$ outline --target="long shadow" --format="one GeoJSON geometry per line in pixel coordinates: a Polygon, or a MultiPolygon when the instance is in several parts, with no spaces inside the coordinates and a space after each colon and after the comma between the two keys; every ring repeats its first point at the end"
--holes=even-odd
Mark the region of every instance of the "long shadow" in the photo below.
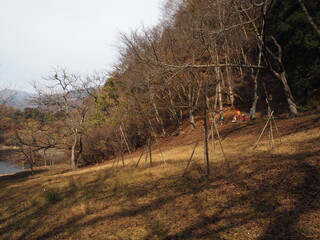
{"type": "Polygon", "coordinates": [[[296,225],[302,215],[312,211],[316,211],[319,207],[320,193],[320,172],[319,167],[312,166],[305,161],[305,157],[314,157],[318,156],[319,152],[305,152],[298,155],[283,155],[273,156],[272,161],[268,160],[268,156],[260,156],[266,163],[257,163],[255,167],[251,173],[243,174],[237,170],[240,166],[235,164],[231,170],[234,174],[228,176],[230,183],[234,184],[241,189],[245,189],[248,193],[239,197],[240,201],[235,198],[234,201],[229,202],[228,206],[221,209],[213,215],[205,218],[193,225],[174,235],[167,236],[163,239],[187,239],[192,236],[194,238],[211,237],[214,239],[220,239],[219,233],[223,231],[237,227],[256,220],[262,218],[266,220],[271,219],[270,223],[266,226],[262,235],[257,238],[260,240],[281,239],[285,240],[294,239],[304,240],[311,239],[304,236],[301,229],[298,229],[296,225]],[[249,212],[243,213],[243,215],[231,214],[227,216],[227,223],[214,230],[208,230],[209,225],[216,224],[224,219],[221,215],[226,211],[234,206],[241,204],[241,199],[249,199],[256,216],[252,216],[249,212]],[[278,210],[281,205],[276,196],[282,194],[292,194],[295,201],[294,208],[289,210],[278,210]],[[289,175],[293,176],[298,173],[304,174],[304,178],[300,185],[296,187],[290,186],[290,182],[283,183],[284,179],[289,175]],[[271,169],[278,170],[282,170],[280,173],[273,176],[267,176],[263,179],[255,180],[256,176],[267,172],[271,169]],[[286,165],[293,161],[293,167],[286,165]],[[275,161],[283,161],[282,166],[275,161]],[[249,185],[247,181],[255,181],[249,185]],[[283,193],[283,188],[288,190],[283,193]],[[196,233],[201,229],[201,233],[196,233]]]}
{"type": "MultiPolygon", "coordinates": [[[[305,131],[313,129],[320,128],[320,118],[319,116],[315,116],[314,119],[310,120],[308,119],[303,121],[299,121],[297,125],[294,121],[293,119],[292,121],[294,122],[290,122],[291,125],[290,128],[285,130],[286,131],[281,131],[281,135],[285,136],[288,135],[305,131]]],[[[284,123],[278,126],[281,129],[284,124],[284,123]]]]}
{"type": "Polygon", "coordinates": [[[299,239],[304,240],[310,239],[302,234],[301,229],[297,229],[296,224],[299,220],[301,215],[308,213],[308,212],[316,210],[319,206],[320,192],[319,183],[320,185],[320,173],[319,169],[311,165],[304,161],[303,157],[298,156],[299,166],[299,170],[303,172],[305,176],[301,185],[291,189],[290,193],[296,195],[296,200],[293,209],[289,210],[281,211],[281,210],[273,212],[273,220],[267,228],[262,236],[257,239],[262,240],[267,240],[271,238],[274,239],[299,239]]]}
{"type": "MultiPolygon", "coordinates": [[[[160,209],[165,205],[173,201],[178,198],[182,197],[189,194],[194,194],[201,191],[205,188],[205,184],[201,185],[196,184],[196,186],[192,182],[187,186],[183,183],[181,184],[177,183],[177,188],[185,189],[182,191],[174,191],[178,194],[171,195],[164,197],[160,197],[156,199],[150,203],[136,206],[130,208],[122,209],[121,211],[113,213],[108,215],[104,215],[95,217],[88,221],[83,224],[78,223],[86,216],[76,217],[78,218],[73,218],[66,223],[65,222],[53,228],[49,231],[36,238],[39,239],[44,239],[49,238],[55,236],[60,233],[62,233],[68,228],[81,227],[82,225],[86,226],[91,226],[96,224],[102,221],[108,221],[115,220],[128,217],[134,217],[148,213],[160,209]]],[[[131,191],[135,192],[135,187],[140,191],[140,186],[130,186],[131,191]]],[[[171,176],[167,178],[172,180],[169,181],[174,181],[178,179],[177,176],[171,176]]],[[[129,195],[127,198],[128,202],[132,200],[129,195]]],[[[148,190],[144,193],[147,194],[148,190]]]]}
{"type": "MultiPolygon", "coordinates": [[[[199,179],[182,179],[174,174],[156,180],[162,182],[163,189],[156,189],[158,185],[150,180],[143,187],[139,184],[123,185],[116,194],[126,201],[131,201],[131,205],[116,212],[95,216],[84,222],[84,218],[91,214],[80,214],[55,225],[44,233],[35,237],[34,239],[46,239],[55,237],[61,234],[67,235],[67,230],[95,226],[101,222],[122,219],[147,215],[162,209],[166,205],[178,199],[196,195],[205,190],[212,191],[220,188],[223,184],[236,187],[241,194],[231,192],[227,202],[220,200],[211,204],[218,204],[216,211],[207,217],[203,211],[196,222],[178,232],[167,234],[158,239],[186,239],[190,238],[197,239],[205,238],[218,239],[223,239],[222,234],[258,220],[263,219],[264,223],[262,234],[258,237],[259,240],[276,239],[299,239],[304,240],[308,239],[296,225],[304,214],[317,210],[320,196],[320,179],[319,162],[314,165],[308,162],[308,158],[316,158],[320,152],[310,150],[294,155],[257,154],[257,160],[249,162],[241,159],[231,165],[229,171],[224,168],[215,167],[211,182],[206,182],[199,179]],[[141,191],[140,197],[146,197],[149,191],[159,190],[159,196],[147,204],[137,204],[131,194],[141,191]],[[290,196],[294,203],[291,209],[281,208],[283,204],[278,197],[290,196]],[[242,212],[233,212],[232,209],[241,207],[245,203],[251,206],[242,212]],[[303,176],[301,181],[295,180],[296,186],[292,185],[290,178],[296,175],[303,176]],[[250,171],[240,171],[244,164],[250,165],[250,171]],[[167,189],[172,190],[167,194],[162,194],[167,189]],[[124,189],[130,187],[130,192],[124,189]]],[[[105,196],[106,193],[100,192],[98,185],[109,177],[114,176],[113,172],[106,172],[104,176],[99,176],[94,180],[87,183],[88,188],[93,189],[92,196],[98,196],[112,198],[114,196],[105,196]]],[[[41,227],[34,223],[28,229],[24,229],[20,239],[27,238],[29,232],[41,227]]],[[[49,209],[41,208],[26,217],[32,218],[36,213],[44,217],[49,209]]],[[[13,226],[6,226],[0,230],[0,236],[8,230],[13,226]]],[[[74,192],[66,192],[63,197],[69,198],[73,197],[74,192]]],[[[24,224],[24,219],[18,219],[17,225],[24,224]]],[[[313,143],[318,139],[312,139],[308,143],[313,143]]],[[[70,205],[61,205],[67,209],[70,205]]],[[[150,239],[154,238],[151,233],[150,239]]]]}
{"type": "MultiPolygon", "coordinates": [[[[27,178],[32,177],[32,174],[30,170],[23,170],[25,171],[17,172],[12,174],[4,175],[0,176],[0,181],[9,180],[25,179],[29,179],[27,178]]],[[[34,170],[34,174],[37,174],[42,173],[48,170],[34,170]]]]}

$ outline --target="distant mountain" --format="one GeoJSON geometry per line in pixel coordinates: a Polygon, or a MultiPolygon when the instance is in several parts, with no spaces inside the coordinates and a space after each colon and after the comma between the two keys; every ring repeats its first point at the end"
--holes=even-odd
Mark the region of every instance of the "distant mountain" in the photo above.
{"type": "Polygon", "coordinates": [[[6,95],[11,97],[10,98],[7,104],[15,108],[22,110],[26,108],[27,107],[37,107],[33,105],[32,104],[30,100],[36,95],[28,92],[18,90],[6,89],[0,91],[0,95],[5,92],[6,95]]]}

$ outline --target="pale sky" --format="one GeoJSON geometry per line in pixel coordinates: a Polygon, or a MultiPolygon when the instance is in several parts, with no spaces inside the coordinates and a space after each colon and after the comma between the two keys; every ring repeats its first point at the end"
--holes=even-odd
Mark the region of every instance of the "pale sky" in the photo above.
{"type": "Polygon", "coordinates": [[[31,81],[39,82],[51,72],[52,68],[59,66],[64,67],[73,72],[88,74],[95,71],[108,70],[118,57],[116,48],[118,32],[123,32],[127,33],[131,30],[138,29],[143,25],[149,27],[156,25],[160,20],[160,10],[164,0],[0,0],[0,85],[10,84],[13,88],[32,92],[31,81]]]}

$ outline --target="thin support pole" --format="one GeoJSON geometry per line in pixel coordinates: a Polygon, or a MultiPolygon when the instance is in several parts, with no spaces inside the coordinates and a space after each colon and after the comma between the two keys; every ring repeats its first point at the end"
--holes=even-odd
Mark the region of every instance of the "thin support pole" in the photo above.
{"type": "Polygon", "coordinates": [[[123,168],[125,165],[124,158],[123,151],[124,153],[123,146],[123,142],[124,144],[123,137],[120,138],[122,138],[120,152],[122,162],[123,168]]]}
{"type": "Polygon", "coordinates": [[[282,142],[281,136],[276,123],[274,118],[272,115],[272,119],[277,133],[280,141],[281,144],[282,142]]]}
{"type": "Polygon", "coordinates": [[[142,149],[142,150],[141,154],[135,166],[136,167],[138,167],[138,165],[144,153],[146,146],[142,149]]]}
{"type": "Polygon", "coordinates": [[[269,123],[270,125],[270,140],[271,144],[270,148],[273,149],[273,131],[272,122],[271,119],[269,123]]]}
{"type": "Polygon", "coordinates": [[[187,164],[186,168],[182,176],[184,177],[187,172],[188,169],[194,154],[197,147],[199,143],[201,136],[201,134],[199,134],[199,136],[194,147],[190,157],[187,164]]]}
{"type": "Polygon", "coordinates": [[[227,160],[223,147],[220,135],[217,127],[215,121],[214,123],[214,127],[216,131],[216,132],[219,142],[220,147],[225,160],[226,163],[227,161],[227,160]]]}
{"type": "Polygon", "coordinates": [[[147,149],[145,159],[144,166],[146,169],[147,158],[148,160],[149,147],[147,142],[147,149]]]}
{"type": "Polygon", "coordinates": [[[148,146],[149,144],[149,151],[150,163],[151,167],[153,165],[152,158],[152,151],[151,146],[152,148],[151,143],[152,145],[151,138],[151,131],[150,133],[149,142],[148,146]]]}
{"type": "Polygon", "coordinates": [[[160,152],[163,162],[166,163],[166,161],[163,155],[163,153],[158,140],[153,127],[150,120],[149,119],[149,123],[154,136],[156,141],[156,143],[160,152]]]}
{"type": "Polygon", "coordinates": [[[267,121],[267,122],[264,127],[257,141],[253,147],[253,150],[257,147],[258,143],[260,140],[266,128],[269,123],[269,121],[270,121],[273,114],[273,111],[272,111],[267,121]]]}
{"type": "MultiPolygon", "coordinates": [[[[129,146],[124,133],[121,124],[120,126],[120,130],[122,134],[122,136],[126,145],[128,151],[131,156],[131,151],[129,147],[129,146]]],[[[134,160],[132,157],[132,162],[134,165],[134,160]]]]}
{"type": "Polygon", "coordinates": [[[215,150],[214,138],[214,134],[213,127],[214,129],[213,124],[212,122],[211,129],[211,146],[212,152],[214,148],[215,150]]]}

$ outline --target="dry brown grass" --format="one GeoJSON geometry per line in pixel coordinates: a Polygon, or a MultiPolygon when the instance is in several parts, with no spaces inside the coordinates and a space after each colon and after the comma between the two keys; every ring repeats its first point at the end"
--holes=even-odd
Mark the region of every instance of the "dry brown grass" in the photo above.
{"type": "Polygon", "coordinates": [[[270,151],[266,135],[262,140],[257,149],[252,152],[252,147],[265,122],[250,124],[227,125],[220,128],[224,148],[230,168],[225,165],[218,143],[210,152],[211,169],[212,175],[208,181],[203,176],[203,151],[200,143],[197,149],[188,173],[186,177],[181,177],[196,140],[201,132],[197,130],[181,136],[161,139],[161,144],[167,164],[163,163],[159,151],[156,147],[153,155],[154,166],[144,165],[144,157],[137,168],[132,167],[132,157],[137,161],[140,151],[126,157],[126,167],[112,167],[113,162],[71,172],[59,170],[43,171],[36,174],[35,178],[26,175],[16,179],[0,179],[0,239],[167,239],[320,239],[320,203],[319,198],[320,174],[320,116],[316,115],[292,120],[277,120],[282,136],[282,144],[276,139],[276,148],[270,151]]]}

